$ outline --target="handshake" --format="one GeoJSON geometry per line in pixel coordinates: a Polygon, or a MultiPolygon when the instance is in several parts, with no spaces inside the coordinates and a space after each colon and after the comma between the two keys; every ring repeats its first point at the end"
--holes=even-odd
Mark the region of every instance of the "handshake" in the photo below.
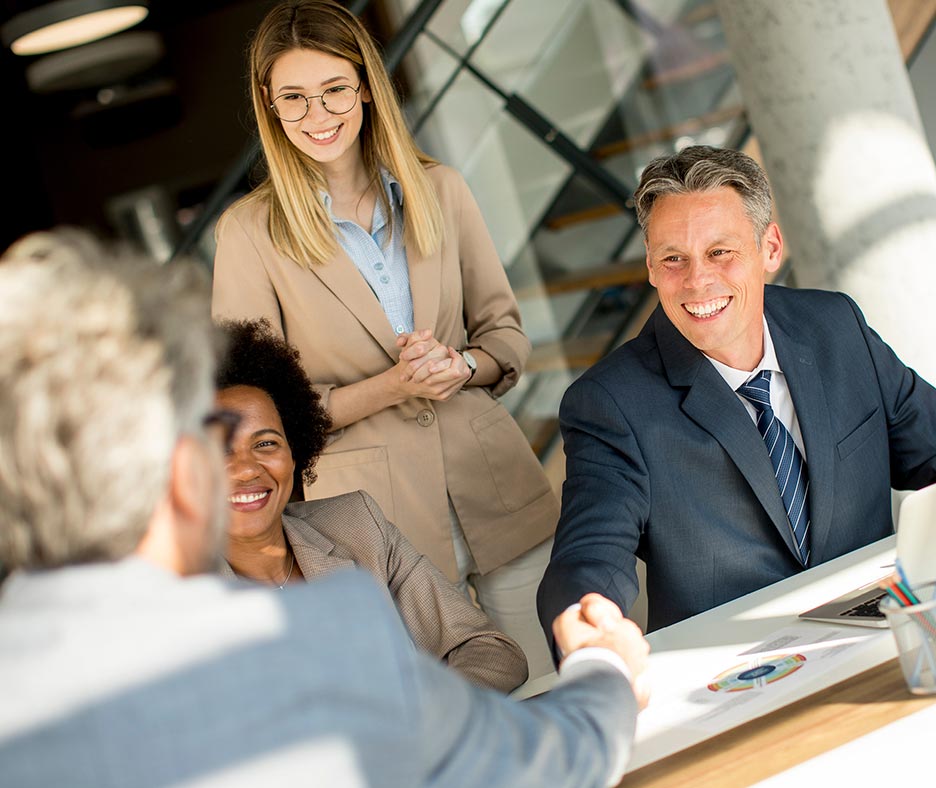
{"type": "Polygon", "coordinates": [[[553,631],[556,644],[564,658],[581,649],[594,647],[608,649],[623,660],[630,674],[629,678],[640,710],[645,708],[650,697],[645,675],[649,645],[636,624],[623,616],[619,606],[597,593],[590,593],[581,598],[579,603],[573,604],[553,621],[553,631]]]}

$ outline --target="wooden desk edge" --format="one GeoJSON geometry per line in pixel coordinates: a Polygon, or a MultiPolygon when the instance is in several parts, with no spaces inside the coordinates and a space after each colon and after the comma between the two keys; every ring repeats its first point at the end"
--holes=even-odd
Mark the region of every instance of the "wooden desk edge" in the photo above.
{"type": "Polygon", "coordinates": [[[686,785],[695,788],[744,788],[857,738],[936,702],[936,696],[913,696],[907,688],[896,658],[792,704],[627,774],[620,784],[620,788],[679,788],[686,785]]]}

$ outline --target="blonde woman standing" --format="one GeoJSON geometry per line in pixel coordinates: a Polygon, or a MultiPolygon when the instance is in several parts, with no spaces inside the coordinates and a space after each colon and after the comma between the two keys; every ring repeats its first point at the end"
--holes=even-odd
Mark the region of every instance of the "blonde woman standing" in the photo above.
{"type": "Polygon", "coordinates": [[[265,182],[226,212],[219,223],[212,312],[219,318],[265,319],[296,348],[334,424],[329,443],[317,466],[318,482],[304,492],[313,499],[364,489],[414,545],[466,593],[470,584],[482,609],[526,651],[532,678],[549,671],[551,663],[535,611],[535,592],[547,562],[559,506],[540,465],[516,423],[496,398],[515,385],[530,350],[506,276],[476,203],[461,175],[420,152],[406,127],[393,89],[372,38],[350,12],[332,1],[286,2],[271,10],[258,29],[250,50],[251,95],[268,172],[265,182]]]}

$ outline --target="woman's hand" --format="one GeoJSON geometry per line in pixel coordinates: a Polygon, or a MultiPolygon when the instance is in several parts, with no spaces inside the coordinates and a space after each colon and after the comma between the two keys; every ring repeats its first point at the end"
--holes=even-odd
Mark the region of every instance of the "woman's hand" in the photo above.
{"type": "MultiPolygon", "coordinates": [[[[338,430],[391,406],[397,405],[413,397],[442,401],[448,400],[464,386],[471,374],[461,354],[453,348],[440,343],[433,337],[431,329],[424,329],[397,337],[397,345],[402,348],[397,364],[369,378],[331,390],[327,407],[333,430],[338,430]]],[[[475,374],[473,383],[486,376],[495,379],[499,373],[496,363],[483,350],[472,350],[479,363],[479,370],[475,374]],[[480,370],[484,365],[486,372],[480,370]]]]}
{"type": "MultiPolygon", "coordinates": [[[[397,346],[402,348],[399,359],[405,363],[404,374],[408,380],[417,374],[426,364],[448,358],[447,347],[441,344],[434,338],[430,329],[423,329],[398,336],[396,342],[397,346]]],[[[425,372],[423,378],[430,373],[425,372]]]]}
{"type": "Polygon", "coordinates": [[[405,347],[393,373],[398,374],[400,390],[405,397],[420,397],[438,401],[448,400],[464,385],[471,375],[470,371],[460,353],[452,347],[441,344],[431,336],[431,332],[427,330],[408,335],[408,342],[402,336],[397,342],[405,347]]]}

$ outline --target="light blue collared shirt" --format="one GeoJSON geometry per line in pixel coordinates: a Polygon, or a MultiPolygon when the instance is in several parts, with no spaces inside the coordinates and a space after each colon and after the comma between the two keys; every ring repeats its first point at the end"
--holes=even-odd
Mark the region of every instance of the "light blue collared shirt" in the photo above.
{"type": "Polygon", "coordinates": [[[340,244],[362,275],[378,299],[396,335],[414,331],[413,301],[411,293],[407,258],[403,238],[402,190],[395,178],[382,168],[380,173],[381,181],[389,202],[391,216],[387,216],[382,200],[376,199],[370,234],[354,221],[334,217],[331,210],[331,196],[323,193],[325,206],[338,230],[337,236],[340,244]]]}

